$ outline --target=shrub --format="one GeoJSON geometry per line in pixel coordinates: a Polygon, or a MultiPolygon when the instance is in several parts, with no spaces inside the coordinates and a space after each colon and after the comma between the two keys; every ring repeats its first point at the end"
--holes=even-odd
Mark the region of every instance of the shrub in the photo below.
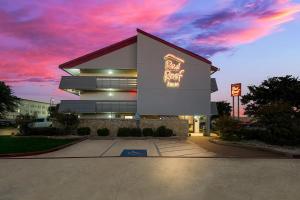
{"type": "Polygon", "coordinates": [[[61,124],[63,125],[65,130],[76,130],[76,129],[78,126],[80,121],[77,114],[72,113],[68,114],[62,113],[56,113],[55,116],[55,120],[56,120],[61,124]]]}
{"type": "Polygon", "coordinates": [[[240,123],[239,121],[228,116],[223,116],[216,120],[216,127],[219,131],[220,133],[220,137],[225,140],[232,140],[236,141],[237,140],[241,140],[241,134],[240,130],[241,128],[240,123]]]}
{"type": "Polygon", "coordinates": [[[144,128],[143,131],[143,136],[147,137],[148,136],[154,136],[154,132],[152,128],[144,128]]]}
{"type": "Polygon", "coordinates": [[[77,134],[80,135],[89,135],[91,131],[89,127],[82,127],[77,129],[77,134]]]}
{"type": "Polygon", "coordinates": [[[166,133],[165,137],[169,137],[173,136],[173,130],[168,128],[166,129],[166,133]]]}
{"type": "Polygon", "coordinates": [[[19,129],[21,134],[24,135],[28,135],[30,130],[29,125],[30,123],[34,121],[35,117],[33,116],[28,115],[30,114],[22,115],[23,114],[16,116],[16,124],[19,125],[20,128],[19,129]]]}
{"type": "Polygon", "coordinates": [[[154,136],[159,137],[169,137],[173,135],[173,130],[169,129],[164,126],[159,126],[161,127],[158,127],[154,136]]]}
{"type": "Polygon", "coordinates": [[[98,137],[99,136],[108,136],[109,134],[109,129],[105,128],[101,128],[97,130],[98,137]]]}
{"type": "Polygon", "coordinates": [[[118,137],[129,137],[130,135],[130,130],[131,132],[130,128],[126,128],[122,127],[124,128],[119,128],[117,134],[118,137]]]}
{"type": "Polygon", "coordinates": [[[140,128],[131,128],[130,131],[130,136],[137,137],[141,137],[142,136],[142,132],[140,128]]]}

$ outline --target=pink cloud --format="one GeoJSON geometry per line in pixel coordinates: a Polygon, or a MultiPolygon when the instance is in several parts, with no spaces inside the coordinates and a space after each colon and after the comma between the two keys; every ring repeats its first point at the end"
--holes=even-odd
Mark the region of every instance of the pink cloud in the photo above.
{"type": "Polygon", "coordinates": [[[278,30],[281,25],[294,19],[296,13],[300,12],[300,4],[294,4],[287,0],[277,0],[265,5],[261,9],[263,2],[259,1],[249,4],[247,4],[239,10],[233,9],[225,9],[206,18],[201,19],[196,22],[201,27],[213,30],[210,32],[206,32],[197,36],[193,44],[208,45],[221,45],[231,47],[252,42],[258,39],[268,35],[278,30]]]}
{"type": "MultiPolygon", "coordinates": [[[[122,0],[112,1],[97,1],[93,0],[81,1],[75,0],[66,2],[54,1],[51,4],[40,1],[35,2],[29,1],[21,1],[17,4],[6,3],[7,7],[0,7],[0,39],[2,44],[0,48],[1,70],[0,79],[5,81],[14,86],[19,86],[24,83],[29,82],[34,85],[41,84],[41,82],[50,83],[57,83],[54,85],[49,84],[49,92],[58,86],[57,82],[62,74],[64,73],[57,68],[59,64],[86,53],[97,49],[135,34],[135,30],[138,26],[155,32],[166,25],[168,16],[176,12],[184,6],[186,0],[179,0],[175,2],[172,0],[166,0],[162,2],[151,0],[144,2],[138,0],[130,1],[122,0]]],[[[55,92],[54,95],[64,94],[55,92]]]]}

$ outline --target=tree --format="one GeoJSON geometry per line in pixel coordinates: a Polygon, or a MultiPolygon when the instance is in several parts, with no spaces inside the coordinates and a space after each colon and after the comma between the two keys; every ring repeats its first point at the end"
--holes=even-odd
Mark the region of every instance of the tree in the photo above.
{"type": "Polygon", "coordinates": [[[285,76],[283,77],[276,77],[270,78],[262,82],[262,84],[258,86],[249,86],[249,93],[243,96],[241,101],[243,105],[246,105],[245,112],[247,115],[255,117],[258,126],[259,125],[265,130],[263,135],[259,135],[259,138],[267,143],[285,145],[294,145],[300,143],[300,79],[290,76],[285,76]]]}
{"type": "Polygon", "coordinates": [[[9,86],[4,83],[5,82],[0,81],[0,117],[3,117],[6,112],[15,112],[15,111],[18,106],[19,102],[19,98],[13,95],[13,92],[9,86]]]}
{"type": "Polygon", "coordinates": [[[220,102],[216,102],[217,109],[218,111],[218,115],[221,116],[230,116],[232,109],[233,108],[229,105],[231,104],[225,101],[218,101],[220,102]]]}
{"type": "Polygon", "coordinates": [[[256,116],[258,109],[262,106],[270,104],[274,102],[284,102],[289,104],[297,110],[300,110],[300,81],[298,78],[289,75],[282,77],[274,77],[263,81],[261,85],[257,86],[248,86],[249,93],[243,96],[242,97],[241,101],[243,105],[246,105],[245,110],[245,114],[252,116],[256,116]]]}
{"type": "Polygon", "coordinates": [[[51,118],[55,118],[58,113],[59,105],[61,104],[56,104],[58,105],[50,106],[49,105],[48,110],[50,117],[51,118]]]}

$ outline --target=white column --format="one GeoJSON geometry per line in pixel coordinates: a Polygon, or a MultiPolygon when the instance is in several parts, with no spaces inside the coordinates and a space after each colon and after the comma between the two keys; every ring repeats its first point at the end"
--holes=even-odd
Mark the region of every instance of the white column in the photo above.
{"type": "Polygon", "coordinates": [[[206,136],[210,136],[210,115],[206,115],[205,131],[204,135],[206,136]]]}
{"type": "Polygon", "coordinates": [[[199,123],[200,119],[200,116],[194,116],[194,131],[195,133],[199,133],[200,131],[199,132],[199,127],[200,121],[199,123]]]}

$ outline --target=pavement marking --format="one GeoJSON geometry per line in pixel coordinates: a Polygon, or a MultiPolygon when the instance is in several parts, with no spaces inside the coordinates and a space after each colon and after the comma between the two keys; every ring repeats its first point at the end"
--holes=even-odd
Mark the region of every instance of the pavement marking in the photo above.
{"type": "Polygon", "coordinates": [[[154,140],[152,142],[154,145],[157,152],[160,158],[162,156],[160,151],[154,140]]]}
{"type": "Polygon", "coordinates": [[[101,153],[99,157],[103,157],[105,153],[107,153],[117,142],[118,144],[118,140],[115,140],[105,151],[101,153]]]}
{"type": "Polygon", "coordinates": [[[191,148],[187,149],[179,149],[164,151],[162,151],[162,153],[171,152],[179,151],[192,150],[199,150],[199,148],[191,148]]]}

